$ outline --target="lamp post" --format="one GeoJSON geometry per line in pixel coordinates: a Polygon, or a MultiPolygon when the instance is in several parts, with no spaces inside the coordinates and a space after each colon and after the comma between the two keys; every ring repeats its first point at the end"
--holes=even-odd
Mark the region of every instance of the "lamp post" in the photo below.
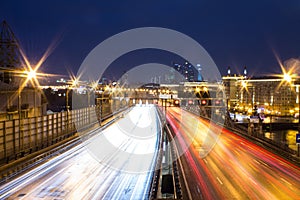
{"type": "Polygon", "coordinates": [[[74,90],[72,89],[77,86],[78,82],[78,79],[73,77],[71,77],[71,81],[67,81],[66,90],[66,113],[67,111],[66,120],[67,129],[69,132],[70,128],[70,116],[69,118],[70,112],[69,114],[70,108],[69,103],[70,105],[69,98],[69,94],[70,90],[74,90]]]}
{"type": "Polygon", "coordinates": [[[22,110],[22,102],[21,104],[22,98],[22,93],[23,89],[26,85],[28,81],[33,81],[31,80],[36,79],[36,71],[31,69],[28,71],[23,71],[21,77],[23,78],[21,78],[18,90],[18,106],[19,130],[19,153],[23,148],[23,144],[24,140],[23,129],[22,110]],[[25,79],[25,80],[22,79],[26,78],[25,79]]]}
{"type": "MultiPolygon", "coordinates": [[[[90,97],[92,91],[92,97],[94,97],[95,91],[97,89],[98,85],[98,81],[96,82],[94,82],[87,86],[89,87],[87,87],[88,93],[88,116],[89,122],[90,124],[91,112],[91,107],[90,109],[91,103],[90,105],[91,95],[90,97]]],[[[92,99],[95,100],[95,99],[96,98],[92,99]]],[[[94,103],[91,104],[94,105],[94,103]]]]}
{"type": "MultiPolygon", "coordinates": [[[[18,142],[18,146],[19,146],[18,150],[20,153],[21,147],[21,133],[22,135],[21,126],[22,121],[21,119],[22,115],[21,114],[21,92],[22,84],[20,84],[18,90],[18,113],[19,123],[18,140],[19,138],[18,142]]],[[[22,83],[22,81],[19,82],[22,83]]]]}
{"type": "MultiPolygon", "coordinates": [[[[248,81],[244,80],[241,82],[242,88],[242,94],[244,90],[244,88],[247,94],[245,100],[245,102],[248,106],[250,103],[248,104],[249,100],[248,102],[249,99],[251,103],[251,116],[254,114],[254,88],[253,84],[248,84],[248,81]],[[250,94],[249,89],[251,89],[251,93],[250,94]],[[250,95],[250,99],[249,97],[250,95]]],[[[248,122],[248,134],[253,135],[254,133],[254,123],[255,122],[251,121],[251,117],[250,118],[248,122]]],[[[247,110],[247,114],[248,112],[250,110],[247,110]]]]}

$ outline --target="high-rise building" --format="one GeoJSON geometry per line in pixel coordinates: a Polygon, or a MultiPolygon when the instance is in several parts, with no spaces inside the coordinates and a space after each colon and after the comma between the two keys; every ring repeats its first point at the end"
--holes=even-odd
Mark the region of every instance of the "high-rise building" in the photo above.
{"type": "Polygon", "coordinates": [[[201,73],[201,71],[202,69],[200,64],[197,64],[197,75],[198,73],[197,80],[198,82],[202,82],[203,81],[203,77],[201,73]]]}
{"type": "MultiPolygon", "coordinates": [[[[198,74],[198,72],[193,65],[186,61],[183,65],[176,63],[173,64],[173,68],[180,73],[183,77],[185,81],[192,82],[196,81],[195,75],[196,73],[198,74]]],[[[197,74],[197,77],[198,79],[198,75],[197,74]]]]}

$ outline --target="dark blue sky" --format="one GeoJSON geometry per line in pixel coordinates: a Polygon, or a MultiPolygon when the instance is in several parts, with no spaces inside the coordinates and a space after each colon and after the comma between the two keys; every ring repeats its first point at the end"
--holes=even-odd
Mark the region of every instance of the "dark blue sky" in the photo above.
{"type": "MultiPolygon", "coordinates": [[[[297,59],[300,55],[300,0],[294,0],[281,1],[277,0],[255,0],[251,1],[229,0],[192,0],[188,1],[180,0],[98,0],[92,1],[84,0],[62,1],[57,0],[45,1],[2,1],[0,8],[0,19],[8,22],[19,39],[31,61],[37,61],[51,43],[57,43],[56,47],[41,69],[45,72],[52,73],[67,74],[67,68],[76,73],[86,55],[100,42],[113,35],[132,28],[153,26],[173,29],[181,32],[191,37],[197,41],[207,50],[218,66],[223,75],[227,66],[231,66],[234,72],[242,71],[243,66],[247,66],[250,73],[257,75],[275,73],[280,73],[280,68],[275,58],[273,50],[277,53],[283,61],[293,57],[297,59]]],[[[163,63],[169,63],[168,57],[163,63]]],[[[130,63],[130,58],[124,60],[130,63]]]]}

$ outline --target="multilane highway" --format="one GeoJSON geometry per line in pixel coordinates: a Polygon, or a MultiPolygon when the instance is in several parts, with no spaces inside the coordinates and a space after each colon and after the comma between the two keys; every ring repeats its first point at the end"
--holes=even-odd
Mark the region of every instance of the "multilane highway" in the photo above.
{"type": "Polygon", "coordinates": [[[155,164],[156,152],[158,145],[160,126],[155,107],[147,106],[135,106],[129,113],[112,125],[88,139],[78,146],[50,160],[46,163],[38,167],[16,179],[0,187],[0,199],[147,199],[148,197],[151,184],[152,172],[155,164]]]}
{"type": "Polygon", "coordinates": [[[233,133],[183,110],[179,108],[168,108],[167,117],[171,126],[173,127],[175,140],[178,147],[179,151],[184,152],[180,159],[182,161],[189,189],[193,199],[281,199],[300,199],[300,168],[290,163],[276,155],[252,143],[233,133]]]}

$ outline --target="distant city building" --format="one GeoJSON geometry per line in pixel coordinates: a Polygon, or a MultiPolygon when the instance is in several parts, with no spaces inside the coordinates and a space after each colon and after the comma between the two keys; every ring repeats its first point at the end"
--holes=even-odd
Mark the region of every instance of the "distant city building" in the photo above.
{"type": "Polygon", "coordinates": [[[20,117],[25,118],[39,116],[46,114],[46,101],[43,97],[40,91],[33,88],[25,87],[19,94],[18,87],[4,83],[0,81],[0,121],[6,120],[17,119],[20,117]]]}
{"type": "Polygon", "coordinates": [[[227,69],[227,76],[222,77],[223,83],[225,90],[226,96],[228,103],[228,107],[231,111],[252,114],[256,108],[258,112],[268,114],[284,116],[291,116],[298,112],[299,107],[298,106],[299,98],[298,100],[299,87],[292,84],[293,80],[289,83],[285,81],[281,78],[275,77],[247,77],[247,69],[248,68],[244,67],[243,75],[231,75],[230,66],[227,69]]]}
{"type": "Polygon", "coordinates": [[[203,78],[201,72],[202,68],[201,68],[200,64],[197,64],[197,68],[196,68],[190,63],[186,61],[184,64],[180,64],[176,63],[173,64],[173,68],[182,75],[185,81],[192,82],[199,81],[203,81],[203,78]]]}
{"type": "Polygon", "coordinates": [[[204,81],[202,76],[201,71],[202,69],[200,64],[197,64],[197,72],[198,76],[197,77],[197,81],[201,82],[204,81]]]}
{"type": "Polygon", "coordinates": [[[254,78],[242,80],[237,80],[237,89],[238,91],[237,96],[239,100],[237,107],[237,109],[244,112],[253,109],[255,105],[259,111],[267,114],[288,116],[289,115],[294,115],[295,111],[298,106],[297,93],[299,92],[296,86],[286,82],[282,79],[275,77],[257,77],[259,78],[254,78]]]}
{"type": "MultiPolygon", "coordinates": [[[[238,81],[246,79],[245,78],[244,76],[233,74],[235,75],[231,76],[230,73],[226,76],[222,77],[222,79],[224,87],[227,100],[228,108],[232,108],[236,106],[237,105],[239,101],[238,96],[238,81]]],[[[230,72],[230,67],[228,69],[230,72]]]]}

